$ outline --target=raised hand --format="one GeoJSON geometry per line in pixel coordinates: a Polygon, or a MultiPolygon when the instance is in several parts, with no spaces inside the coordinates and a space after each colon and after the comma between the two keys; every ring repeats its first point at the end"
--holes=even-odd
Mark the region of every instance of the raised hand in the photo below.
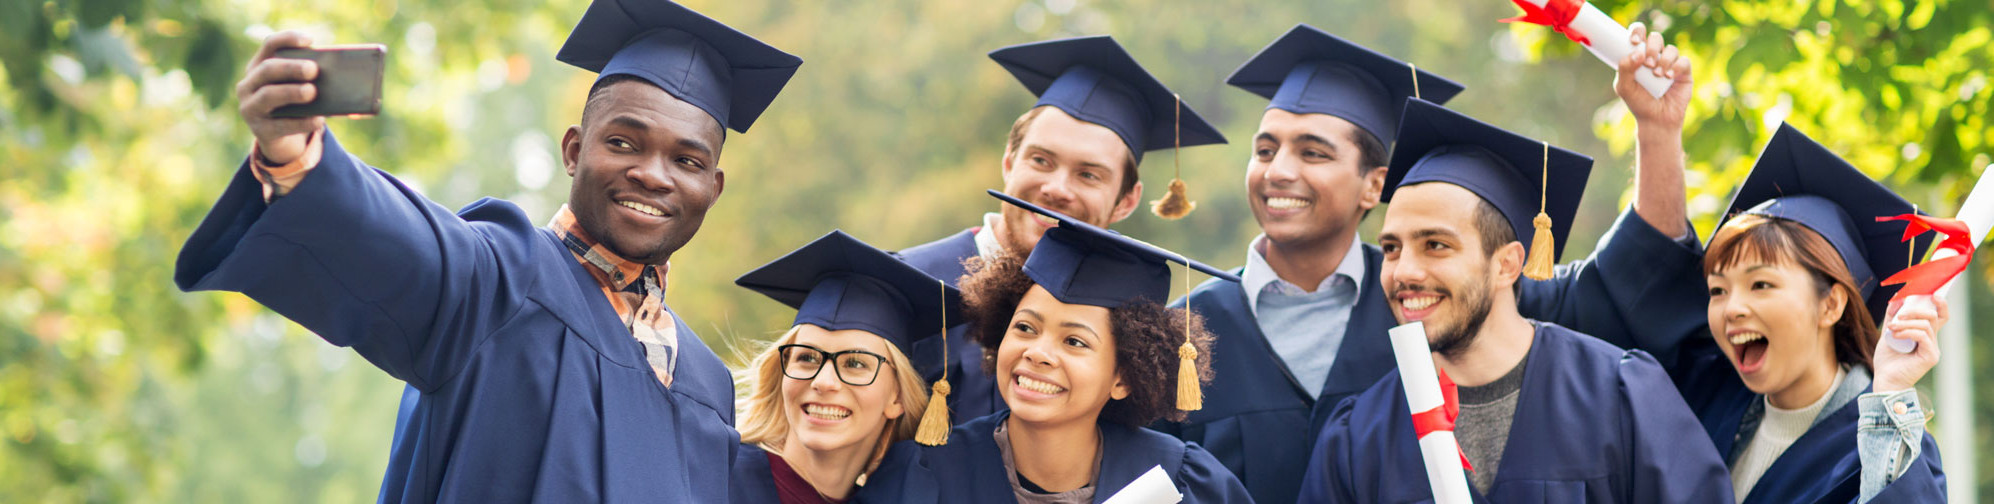
{"type": "Polygon", "coordinates": [[[1891,347],[1886,340],[1879,340],[1873,355],[1874,375],[1873,390],[1877,392],[1895,392],[1911,388],[1940,360],[1940,352],[1935,340],[1938,331],[1949,319],[1949,309],[1944,298],[1931,297],[1932,307],[1917,306],[1910,309],[1902,309],[1902,302],[1891,303],[1885,318],[1888,322],[1884,328],[1896,337],[1908,339],[1917,343],[1916,349],[1909,353],[1899,352],[1891,347]]]}
{"type": "Polygon", "coordinates": [[[290,118],[272,118],[272,112],[279,107],[310,102],[315,99],[317,90],[310,82],[318,76],[317,64],[308,60],[272,57],[279,49],[311,47],[311,39],[301,32],[286,31],[270,35],[248,64],[246,75],[236,86],[240,113],[255,137],[265,162],[275,165],[285,165],[305,154],[311,135],[325,126],[324,117],[290,118]]]}
{"type": "Polygon", "coordinates": [[[1677,47],[1665,44],[1660,33],[1648,33],[1644,24],[1637,22],[1630,26],[1630,42],[1635,49],[1619,62],[1614,89],[1641,126],[1650,126],[1680,132],[1692,93],[1693,79],[1690,59],[1680,54],[1677,47]],[[1652,97],[1634,78],[1635,72],[1651,72],[1658,76],[1672,78],[1674,82],[1668,91],[1659,98],[1652,97]]]}

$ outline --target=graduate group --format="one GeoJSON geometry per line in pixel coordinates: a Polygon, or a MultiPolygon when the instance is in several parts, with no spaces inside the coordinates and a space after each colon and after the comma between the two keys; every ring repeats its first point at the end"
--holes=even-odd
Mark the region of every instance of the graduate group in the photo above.
{"type": "Polygon", "coordinates": [[[1936,364],[1945,303],[1897,304],[1885,280],[1915,264],[1903,235],[1914,206],[1791,126],[1773,133],[1706,244],[1687,219],[1683,125],[1694,82],[1691,61],[1637,25],[1613,86],[1638,124],[1633,179],[1634,199],[1587,255],[1564,250],[1594,159],[1444,107],[1465,88],[1444,75],[1301,23],[1273,37],[1259,54],[1210,76],[1269,100],[1255,131],[1227,132],[1249,147],[1242,187],[1260,232],[1227,271],[1107,229],[1140,210],[1175,216],[1191,210],[1178,181],[1146,203],[1137,173],[1145,152],[1227,142],[1109,35],[1023,42],[987,54],[1039,99],[1012,123],[1001,160],[1002,188],[959,197],[988,201],[989,214],[961,216],[963,231],[895,252],[835,230],[738,277],[737,284],[795,308],[794,324],[739,370],[725,366],[678,314],[663,304],[670,258],[690,240],[725,187],[722,147],[766,111],[803,60],[685,7],[662,0],[595,0],[581,17],[556,58],[599,75],[560,146],[572,193],[555,215],[528,215],[510,202],[486,198],[452,212],[341,146],[323,118],[274,118],[274,108],[314,100],[315,65],[273,53],[315,43],[296,31],[268,37],[236,90],[255,145],[179,254],[174,280],[185,291],[239,291],[406,383],[380,502],[962,503],[1201,502],[1399,503],[1435,500],[1428,476],[1465,479],[1475,502],[1943,502],[1940,454],[1913,385],[1936,364]],[[1419,321],[1448,402],[1430,411],[1411,412],[1387,330],[1419,321]],[[1420,437],[1451,430],[1465,471],[1429,470],[1420,437]],[[1659,98],[1632,81],[1642,71],[1673,80],[1659,98]],[[1212,277],[1170,300],[1194,268],[1212,277]],[[1383,213],[1375,237],[1358,232],[1371,211],[1383,213]],[[1910,352],[1893,348],[1884,333],[1918,343],[1910,352]]]}

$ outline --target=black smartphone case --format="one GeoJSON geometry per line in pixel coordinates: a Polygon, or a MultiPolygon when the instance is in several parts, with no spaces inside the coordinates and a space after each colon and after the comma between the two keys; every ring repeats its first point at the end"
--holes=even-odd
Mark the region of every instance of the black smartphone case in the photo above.
{"type": "Polygon", "coordinates": [[[386,48],[380,45],[357,46],[311,49],[295,48],[276,51],[275,57],[313,60],[319,65],[318,77],[313,82],[317,89],[317,97],[313,102],[280,107],[272,112],[272,116],[286,118],[344,115],[374,115],[380,112],[386,48]]]}

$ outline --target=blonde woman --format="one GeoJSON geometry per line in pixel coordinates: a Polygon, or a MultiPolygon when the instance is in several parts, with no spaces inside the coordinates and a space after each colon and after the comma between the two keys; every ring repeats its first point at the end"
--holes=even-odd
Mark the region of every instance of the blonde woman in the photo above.
{"type": "Polygon", "coordinates": [[[930,400],[927,388],[905,355],[912,342],[941,332],[945,312],[961,305],[956,291],[897,258],[836,230],[829,234],[738,279],[736,283],[798,309],[793,327],[738,373],[741,396],[737,404],[742,445],[733,462],[732,502],[744,503],[849,503],[863,477],[878,466],[892,442],[914,438],[930,400]]]}

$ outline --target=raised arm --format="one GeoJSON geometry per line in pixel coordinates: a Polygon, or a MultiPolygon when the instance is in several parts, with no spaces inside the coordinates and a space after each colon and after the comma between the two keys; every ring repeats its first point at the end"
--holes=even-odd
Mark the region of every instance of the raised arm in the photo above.
{"type": "Polygon", "coordinates": [[[238,89],[242,114],[257,138],[257,149],[245,160],[214,208],[189,238],[177,261],[175,279],[181,289],[239,291],[339,346],[349,346],[392,375],[425,391],[450,374],[482,337],[519,306],[520,283],[531,275],[500,275],[506,264],[526,264],[536,229],[510,205],[478,205],[481,223],[474,225],[342,150],[321,119],[270,118],[270,111],[282,105],[310,101],[314,92],[307,80],[317,71],[308,61],[268,58],[276,49],[309,45],[305,36],[286,31],[268,39],[238,89]]]}
{"type": "Polygon", "coordinates": [[[1634,181],[1636,194],[1633,206],[1621,215],[1588,257],[1559,266],[1556,277],[1543,282],[1524,280],[1518,308],[1526,316],[1563,325],[1624,347],[1646,349],[1673,370],[1675,349],[1685,338],[1703,336],[1705,288],[1700,270],[1701,250],[1686,216],[1685,168],[1682,129],[1693,86],[1689,60],[1637,22],[1630,29],[1637,50],[1621,61],[1614,89],[1637,120],[1637,145],[1634,181]],[[1632,79],[1636,72],[1652,72],[1673,77],[1675,83],[1660,99],[1652,96],[1632,79]]]}

